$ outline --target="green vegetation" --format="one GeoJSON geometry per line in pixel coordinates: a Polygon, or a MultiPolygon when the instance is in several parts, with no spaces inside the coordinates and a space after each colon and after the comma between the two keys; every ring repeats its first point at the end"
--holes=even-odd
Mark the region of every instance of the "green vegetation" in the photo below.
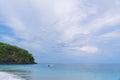
{"type": "Polygon", "coordinates": [[[35,62],[34,63],[34,59],[32,55],[33,54],[31,54],[26,50],[23,49],[16,46],[15,46],[8,44],[0,42],[0,64],[34,64],[35,62]]]}

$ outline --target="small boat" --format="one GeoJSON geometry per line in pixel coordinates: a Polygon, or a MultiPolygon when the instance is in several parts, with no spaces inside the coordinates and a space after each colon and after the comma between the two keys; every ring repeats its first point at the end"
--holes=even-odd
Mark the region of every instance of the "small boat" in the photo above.
{"type": "Polygon", "coordinates": [[[49,67],[50,67],[54,66],[51,64],[46,65],[49,67]]]}

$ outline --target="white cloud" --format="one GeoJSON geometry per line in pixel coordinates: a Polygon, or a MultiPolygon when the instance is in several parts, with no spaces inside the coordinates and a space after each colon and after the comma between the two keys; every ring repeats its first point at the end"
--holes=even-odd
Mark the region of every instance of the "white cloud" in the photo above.
{"type": "MultiPolygon", "coordinates": [[[[99,7],[92,4],[92,6],[95,6],[93,7],[85,6],[83,2],[83,0],[82,2],[81,0],[79,6],[75,3],[71,1],[70,0],[70,4],[66,4],[66,1],[68,0],[65,0],[65,4],[67,5],[62,4],[62,2],[64,3],[64,1],[63,1],[58,2],[64,6],[62,7],[66,7],[63,9],[59,9],[60,8],[56,9],[59,11],[59,10],[61,11],[57,13],[59,13],[59,17],[63,19],[60,19],[59,23],[57,23],[57,26],[56,24],[58,31],[62,32],[61,33],[61,37],[60,37],[63,42],[65,41],[66,42],[70,42],[75,41],[73,40],[77,38],[75,37],[81,37],[78,35],[84,34],[82,35],[87,34],[89,38],[90,36],[89,41],[91,37],[91,41],[92,39],[92,35],[93,35],[102,30],[106,28],[108,28],[108,29],[112,27],[115,27],[113,26],[119,24],[120,19],[120,15],[114,11],[114,8],[111,8],[107,10],[102,12],[103,13],[98,15],[97,11],[99,11],[98,8],[99,7]],[[96,17],[92,19],[87,23],[84,24],[81,22],[87,19],[89,19],[90,14],[97,15],[96,17]],[[88,12],[86,11],[87,9],[88,11],[88,12]],[[66,9],[68,10],[63,10],[66,9]],[[91,11],[93,12],[90,12],[91,11]],[[63,13],[60,13],[61,12],[63,13]],[[77,15],[78,14],[80,15],[77,15]]],[[[79,2],[76,1],[78,0],[75,0],[75,2],[79,3],[79,2]]],[[[88,39],[87,37],[86,39],[88,39]]]]}
{"type": "Polygon", "coordinates": [[[120,5],[120,0],[116,0],[115,3],[116,5],[120,5]]]}
{"type": "Polygon", "coordinates": [[[74,50],[86,53],[98,53],[99,52],[99,48],[95,47],[97,46],[86,45],[86,46],[79,47],[75,47],[71,49],[74,50]]]}
{"type": "Polygon", "coordinates": [[[71,27],[64,31],[60,37],[60,41],[62,41],[68,43],[72,42],[72,41],[78,37],[79,34],[79,36],[82,35],[88,35],[89,33],[85,30],[81,28],[81,29],[77,27],[73,26],[74,27],[71,27]]]}
{"type": "Polygon", "coordinates": [[[120,16],[118,13],[111,13],[111,11],[109,11],[105,13],[101,16],[91,21],[87,26],[87,29],[90,30],[88,31],[92,33],[103,29],[107,27],[108,28],[110,28],[112,25],[114,28],[114,25],[119,24],[120,16]]]}
{"type": "Polygon", "coordinates": [[[61,1],[56,1],[55,10],[56,17],[58,21],[55,25],[57,27],[55,27],[58,32],[60,32],[60,34],[61,34],[59,39],[64,42],[69,42],[73,41],[76,37],[76,34],[78,38],[79,36],[77,35],[85,34],[89,34],[88,30],[85,29],[87,28],[83,28],[86,26],[81,25],[81,22],[85,19],[90,15],[93,14],[95,14],[96,10],[94,5],[94,7],[90,6],[85,6],[83,1],[81,0],[59,0],[61,1]],[[93,12],[94,10],[94,13],[93,12]]]}
{"type": "Polygon", "coordinates": [[[105,40],[116,39],[120,38],[120,31],[118,30],[116,31],[114,31],[103,34],[99,36],[98,37],[99,40],[105,40]]]}
{"type": "MultiPolygon", "coordinates": [[[[96,53],[100,50],[96,47],[94,46],[98,45],[92,46],[88,45],[90,44],[95,41],[94,36],[96,34],[100,31],[101,31],[105,28],[109,29],[112,26],[119,24],[120,18],[120,12],[115,11],[112,9],[107,10],[109,11],[104,11],[103,9],[103,13],[99,14],[99,8],[101,5],[100,6],[96,4],[90,3],[89,5],[85,5],[87,4],[87,0],[85,3],[84,0],[49,0],[51,1],[46,0],[42,0],[20,1],[18,2],[13,0],[13,1],[6,2],[8,1],[0,1],[0,11],[3,17],[4,15],[5,19],[4,21],[5,21],[7,25],[13,29],[16,36],[22,39],[22,41],[18,43],[20,45],[30,49],[39,50],[49,51],[49,49],[59,43],[64,43],[68,45],[68,47],[71,47],[71,44],[75,46],[78,46],[78,44],[80,44],[79,46],[84,45],[86,45],[88,46],[79,47],[75,47],[74,50],[75,50],[88,53],[96,53]]],[[[103,36],[101,37],[115,37],[113,36],[119,33],[108,33],[110,34],[106,34],[103,36]]]]}

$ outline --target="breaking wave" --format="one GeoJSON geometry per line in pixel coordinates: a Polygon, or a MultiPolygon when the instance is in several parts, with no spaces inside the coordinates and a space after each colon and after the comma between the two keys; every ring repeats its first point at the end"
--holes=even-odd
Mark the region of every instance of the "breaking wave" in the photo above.
{"type": "Polygon", "coordinates": [[[0,80],[25,80],[16,75],[5,72],[0,72],[0,80]]]}

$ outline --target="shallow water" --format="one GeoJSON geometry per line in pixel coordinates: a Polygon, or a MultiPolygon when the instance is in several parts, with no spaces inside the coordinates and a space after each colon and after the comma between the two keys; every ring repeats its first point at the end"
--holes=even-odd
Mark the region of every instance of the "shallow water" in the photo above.
{"type": "Polygon", "coordinates": [[[0,65],[0,80],[120,80],[120,65],[118,64],[110,64],[92,65],[86,64],[82,65],[78,64],[53,64],[53,67],[47,67],[47,64],[36,64],[34,65],[0,65]]]}

